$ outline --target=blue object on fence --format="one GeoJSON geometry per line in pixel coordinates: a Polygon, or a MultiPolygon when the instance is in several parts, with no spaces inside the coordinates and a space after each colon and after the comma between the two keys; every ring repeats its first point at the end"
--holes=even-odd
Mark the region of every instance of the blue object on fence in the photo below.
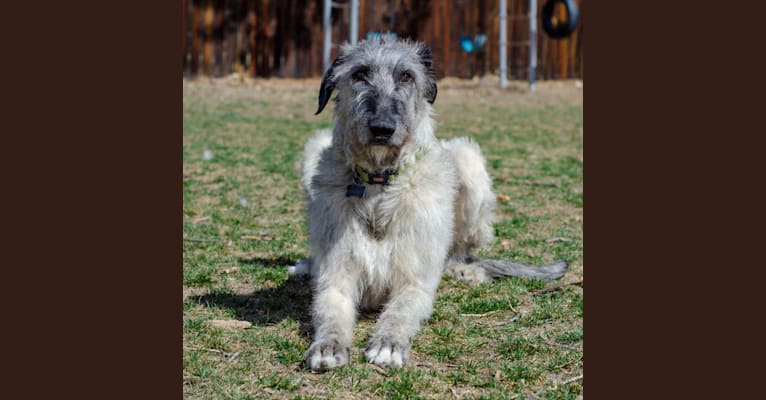
{"type": "Polygon", "coordinates": [[[365,35],[366,40],[374,39],[378,39],[382,38],[386,40],[396,40],[398,36],[396,33],[391,32],[387,33],[373,32],[369,32],[365,35]]]}
{"type": "Polygon", "coordinates": [[[460,45],[462,50],[468,53],[469,53],[473,52],[474,48],[474,46],[473,41],[471,37],[467,35],[461,35],[460,38],[460,45]]]}
{"type": "Polygon", "coordinates": [[[487,36],[484,34],[479,34],[472,37],[469,35],[460,35],[460,45],[462,50],[468,53],[478,51],[486,44],[487,40],[487,36]]]}
{"type": "Polygon", "coordinates": [[[481,48],[482,47],[486,44],[487,40],[487,35],[483,34],[479,34],[474,37],[474,44],[477,49],[481,48]]]}

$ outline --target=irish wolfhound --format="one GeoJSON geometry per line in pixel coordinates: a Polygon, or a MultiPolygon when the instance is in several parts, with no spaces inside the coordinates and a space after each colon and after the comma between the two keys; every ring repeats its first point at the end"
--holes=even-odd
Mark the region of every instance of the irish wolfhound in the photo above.
{"type": "Polygon", "coordinates": [[[318,114],[323,110],[334,89],[338,91],[334,129],[319,132],[307,142],[303,163],[302,185],[307,193],[311,258],[290,269],[292,273],[312,273],[315,292],[313,307],[314,340],[305,356],[306,365],[314,371],[344,366],[348,361],[358,309],[382,310],[365,352],[368,361],[380,366],[400,367],[408,361],[411,339],[430,315],[436,290],[443,272],[471,284],[489,281],[498,276],[511,276],[556,279],[565,273],[568,264],[563,261],[539,268],[508,261],[475,259],[471,253],[493,239],[492,221],[495,198],[479,147],[469,139],[436,140],[431,115],[437,89],[430,50],[422,44],[405,41],[388,41],[378,39],[342,46],[339,56],[325,74],[319,92],[318,114]]]}

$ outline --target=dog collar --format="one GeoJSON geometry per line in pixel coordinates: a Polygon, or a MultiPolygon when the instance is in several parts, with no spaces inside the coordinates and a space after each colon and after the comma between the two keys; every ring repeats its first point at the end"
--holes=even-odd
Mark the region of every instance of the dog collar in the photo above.
{"type": "Polygon", "coordinates": [[[369,172],[365,170],[360,166],[356,166],[354,170],[354,179],[355,183],[379,184],[386,185],[390,184],[395,179],[399,172],[399,169],[389,169],[379,172],[369,172]]]}
{"type": "Polygon", "coordinates": [[[353,184],[348,186],[346,196],[349,197],[357,197],[362,198],[365,192],[365,188],[364,184],[373,184],[388,185],[399,175],[399,169],[389,169],[379,172],[369,172],[357,165],[354,170],[353,184]]]}

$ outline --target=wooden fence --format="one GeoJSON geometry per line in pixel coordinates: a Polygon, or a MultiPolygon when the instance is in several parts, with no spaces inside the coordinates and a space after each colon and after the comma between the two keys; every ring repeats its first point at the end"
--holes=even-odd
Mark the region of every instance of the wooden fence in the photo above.
{"type": "MultiPolygon", "coordinates": [[[[322,22],[322,0],[183,0],[185,12],[183,42],[184,49],[183,68],[185,76],[205,75],[222,76],[237,72],[259,77],[302,77],[321,76],[323,35],[322,22]]],[[[407,37],[426,42],[433,51],[438,77],[451,76],[467,78],[498,72],[498,57],[499,1],[493,0],[359,0],[359,32],[362,39],[367,32],[394,32],[400,37],[407,37]],[[481,51],[469,53],[460,50],[460,36],[486,34],[488,39],[481,51]]],[[[583,78],[583,0],[577,0],[580,7],[580,22],[575,32],[566,39],[554,40],[546,36],[538,20],[538,79],[583,78]]],[[[528,62],[528,0],[507,0],[508,8],[509,72],[511,79],[526,79],[528,62]]],[[[350,9],[333,7],[333,44],[348,40],[350,9]]],[[[347,4],[348,0],[335,0],[336,3],[347,4]]],[[[539,9],[547,0],[538,0],[539,9]]],[[[332,58],[338,53],[333,47],[332,58]]]]}

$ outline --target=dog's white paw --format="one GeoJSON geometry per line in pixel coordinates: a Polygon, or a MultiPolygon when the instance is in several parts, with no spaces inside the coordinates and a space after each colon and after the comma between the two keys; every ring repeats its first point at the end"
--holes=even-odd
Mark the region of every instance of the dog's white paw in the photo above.
{"type": "Polygon", "coordinates": [[[296,265],[287,267],[288,272],[289,276],[294,276],[305,275],[310,273],[310,259],[302,259],[297,262],[296,265]]]}
{"type": "Polygon", "coordinates": [[[475,286],[482,283],[491,282],[492,278],[488,275],[484,269],[466,264],[460,263],[450,263],[445,270],[446,275],[455,280],[461,281],[470,286],[475,286]]]}
{"type": "Polygon", "coordinates": [[[313,342],[306,354],[304,362],[308,368],[314,371],[323,371],[334,368],[340,367],[347,364],[349,359],[349,347],[341,344],[337,339],[332,338],[330,339],[320,340],[313,342]]]}
{"type": "Polygon", "coordinates": [[[389,338],[379,337],[373,337],[368,344],[365,355],[369,362],[382,367],[400,368],[409,360],[410,347],[409,343],[405,342],[396,341],[389,338]]]}

